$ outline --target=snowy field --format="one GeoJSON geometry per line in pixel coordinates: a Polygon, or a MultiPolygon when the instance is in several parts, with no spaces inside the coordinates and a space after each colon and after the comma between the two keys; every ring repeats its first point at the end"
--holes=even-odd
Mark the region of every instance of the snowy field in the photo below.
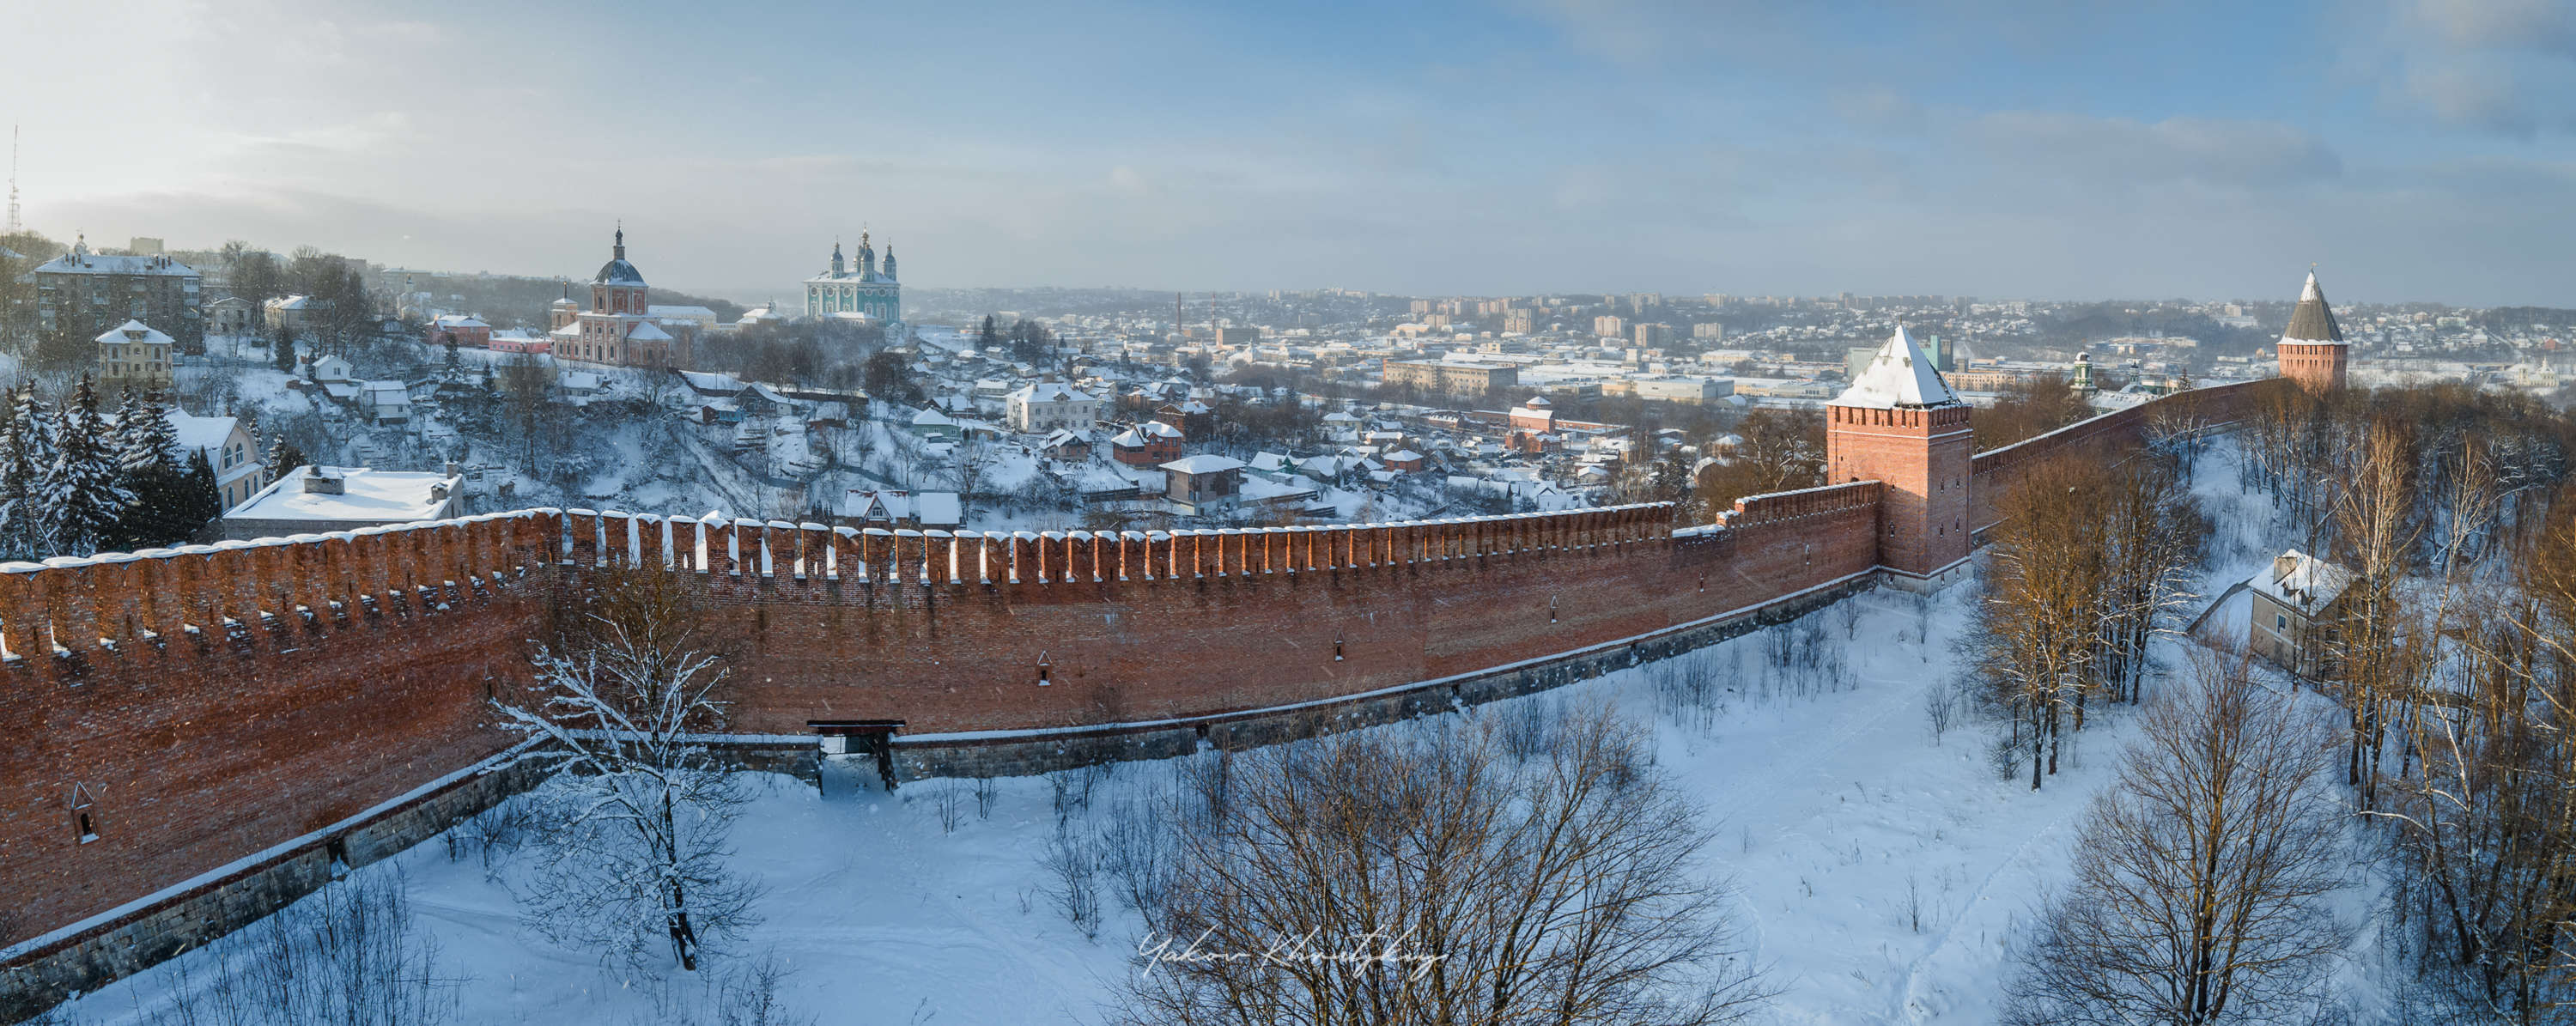
{"type": "MultiPolygon", "coordinates": [[[[2069,742],[2062,771],[2039,793],[1998,773],[1988,755],[1992,731],[1967,711],[1936,741],[1926,701],[1949,683],[1973,588],[1965,585],[1928,598],[1884,590],[1676,659],[1465,713],[1472,716],[1546,715],[1567,703],[1607,703],[1654,728],[1660,764],[1701,799],[1715,839],[1703,852],[1703,871],[1734,882],[1734,907],[1780,995],[1758,1022],[1799,1023],[1990,1023],[2009,965],[2008,939],[2063,873],[2089,798],[2108,782],[2130,730],[2128,709],[2107,710],[2069,742]],[[1679,685],[1695,677],[1717,683],[1704,701],[1677,701],[1679,685]]],[[[1096,1021],[1132,954],[1142,921],[1113,902],[1097,938],[1087,937],[1050,907],[1041,857],[1058,828],[1053,785],[1047,778],[1004,779],[982,815],[965,782],[921,781],[891,795],[838,774],[822,790],[789,777],[762,775],[734,834],[742,868],[766,888],[745,954],[769,952],[792,969],[783,989],[794,1006],[822,1022],[1005,1023],[1096,1021]]],[[[620,977],[585,953],[550,946],[521,924],[509,889],[514,863],[434,840],[357,875],[401,874],[438,945],[440,974],[461,979],[459,1023],[647,1023],[676,1021],[688,987],[620,977]]],[[[193,954],[79,1001],[74,1022],[143,1023],[168,1007],[182,974],[202,985],[208,963],[193,954]]],[[[1173,783],[1179,767],[1168,762],[1116,766],[1064,829],[1094,832],[1173,783]]],[[[2221,519],[2270,520],[2234,488],[2232,456],[2223,449],[2202,461],[2199,489],[2221,519]]],[[[2229,527],[2212,544],[2224,575],[2244,571],[2266,545],[2257,528],[2229,527]]],[[[2228,581],[2215,573],[2200,590],[2213,597],[2228,581]]]]}

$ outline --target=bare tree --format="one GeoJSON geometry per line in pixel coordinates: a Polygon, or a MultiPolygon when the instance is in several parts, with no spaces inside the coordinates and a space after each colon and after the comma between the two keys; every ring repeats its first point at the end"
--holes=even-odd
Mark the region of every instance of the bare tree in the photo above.
{"type": "Polygon", "coordinates": [[[2278,1021],[2305,1008],[2333,958],[2353,936],[2326,902],[2343,883],[2343,816],[2325,787],[2334,760],[2324,723],[2248,677],[2243,661],[2208,652],[2196,660],[2192,693],[2165,696],[2147,708],[2142,739],[2124,758],[2122,781],[2096,800],[2076,849],[2073,880],[2038,922],[2025,950],[2025,974],[2012,987],[2009,1021],[2033,1024],[2201,1024],[2278,1021]]]}
{"type": "Polygon", "coordinates": [[[1184,796],[1168,821],[1199,824],[1183,833],[1170,891],[1116,1019],[1132,1023],[1713,1023],[1748,1016],[1766,997],[1719,902],[1723,891],[1695,877],[1690,864],[1708,836],[1686,794],[1653,768],[1642,733],[1604,709],[1573,712],[1527,760],[1512,760],[1489,719],[1414,731],[1367,731],[1237,755],[1219,791],[1184,796]]]}
{"type": "Polygon", "coordinates": [[[504,727],[544,742],[521,757],[559,770],[535,795],[543,825],[536,884],[523,897],[531,924],[556,941],[597,946],[605,957],[641,968],[653,946],[666,940],[681,969],[695,970],[707,940],[734,936],[749,924],[753,886],[732,872],[727,828],[748,797],[700,739],[724,726],[726,673],[700,645],[698,608],[684,584],[655,568],[602,571],[590,611],[558,643],[535,654],[535,685],[515,702],[496,701],[504,727]]]}

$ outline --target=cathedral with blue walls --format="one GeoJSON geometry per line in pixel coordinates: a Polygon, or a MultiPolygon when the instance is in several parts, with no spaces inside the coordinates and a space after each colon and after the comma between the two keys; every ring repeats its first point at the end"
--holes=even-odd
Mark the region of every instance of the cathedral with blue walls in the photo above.
{"type": "Polygon", "coordinates": [[[896,259],[889,244],[881,265],[865,231],[854,261],[846,259],[840,245],[836,242],[826,271],[806,281],[806,317],[813,319],[865,320],[884,324],[889,338],[899,338],[904,334],[896,259]]]}

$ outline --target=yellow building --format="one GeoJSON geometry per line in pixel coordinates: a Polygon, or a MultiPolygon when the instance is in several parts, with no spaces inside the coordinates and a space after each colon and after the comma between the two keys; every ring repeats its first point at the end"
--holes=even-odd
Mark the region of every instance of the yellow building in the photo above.
{"type": "Polygon", "coordinates": [[[125,387],[165,390],[171,386],[174,338],[137,320],[131,320],[96,337],[102,380],[125,387]]]}

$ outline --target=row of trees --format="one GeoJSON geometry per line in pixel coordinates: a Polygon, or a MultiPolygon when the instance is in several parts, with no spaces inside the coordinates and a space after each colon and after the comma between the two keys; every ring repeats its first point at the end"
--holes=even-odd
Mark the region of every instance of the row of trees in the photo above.
{"type": "Polygon", "coordinates": [[[2027,759],[2032,789],[2056,771],[2063,730],[2082,730],[2090,701],[2136,701],[2148,666],[2148,646],[2193,597],[2187,589],[2209,527],[2184,480],[2180,459],[2154,446],[2113,465],[2077,455],[2039,462],[1997,499],[1990,562],[1964,649],[1982,702],[2011,726],[2007,744],[2017,760],[2027,759]]]}
{"type": "Polygon", "coordinates": [[[163,408],[129,391],[113,415],[103,413],[93,384],[84,376],[60,412],[48,408],[29,385],[8,392],[8,416],[0,426],[0,556],[27,560],[183,543],[222,511],[214,474],[202,451],[179,457],[177,439],[163,408]]]}

